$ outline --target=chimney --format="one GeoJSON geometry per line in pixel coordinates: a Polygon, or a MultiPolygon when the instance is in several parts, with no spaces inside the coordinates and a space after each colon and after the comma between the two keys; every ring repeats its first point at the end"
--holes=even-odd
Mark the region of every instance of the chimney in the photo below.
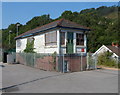
{"type": "Polygon", "coordinates": [[[115,46],[114,42],[112,42],[112,46],[115,46]]]}
{"type": "Polygon", "coordinates": [[[115,42],[112,42],[112,46],[117,47],[119,46],[118,42],[114,43],[115,42]]]}

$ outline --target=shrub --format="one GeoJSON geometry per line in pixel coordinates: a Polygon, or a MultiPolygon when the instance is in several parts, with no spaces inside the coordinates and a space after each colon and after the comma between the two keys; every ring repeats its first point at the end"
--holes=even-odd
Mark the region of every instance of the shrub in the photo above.
{"type": "Polygon", "coordinates": [[[110,67],[114,67],[118,68],[119,66],[117,65],[120,65],[116,63],[116,59],[115,61],[111,56],[112,56],[112,52],[111,54],[108,50],[107,52],[103,53],[102,54],[98,56],[98,65],[102,65],[110,67]]]}

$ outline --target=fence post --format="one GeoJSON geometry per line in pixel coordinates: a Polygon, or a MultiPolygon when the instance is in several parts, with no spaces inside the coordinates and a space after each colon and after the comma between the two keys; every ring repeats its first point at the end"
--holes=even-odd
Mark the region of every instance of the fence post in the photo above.
{"type": "Polygon", "coordinates": [[[64,72],[64,53],[63,55],[63,74],[64,72]]]}
{"type": "Polygon", "coordinates": [[[95,69],[97,69],[97,58],[95,54],[95,60],[94,58],[95,62],[95,69]]]}
{"type": "Polygon", "coordinates": [[[35,52],[34,55],[34,60],[33,63],[34,61],[33,65],[34,63],[33,67],[35,67],[35,52]]]}
{"type": "Polygon", "coordinates": [[[82,51],[80,55],[81,57],[81,71],[83,71],[82,60],[82,51]]]}
{"type": "Polygon", "coordinates": [[[89,53],[87,53],[87,71],[89,68],[89,53]]]}

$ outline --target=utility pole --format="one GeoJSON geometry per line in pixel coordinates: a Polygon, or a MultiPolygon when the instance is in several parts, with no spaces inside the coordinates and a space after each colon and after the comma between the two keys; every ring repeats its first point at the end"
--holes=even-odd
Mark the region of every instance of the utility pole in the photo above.
{"type": "Polygon", "coordinates": [[[10,45],[10,33],[13,31],[9,30],[9,47],[10,45]]]}
{"type": "Polygon", "coordinates": [[[17,31],[17,35],[15,36],[18,36],[18,27],[21,25],[19,24],[16,25],[17,31]]]}

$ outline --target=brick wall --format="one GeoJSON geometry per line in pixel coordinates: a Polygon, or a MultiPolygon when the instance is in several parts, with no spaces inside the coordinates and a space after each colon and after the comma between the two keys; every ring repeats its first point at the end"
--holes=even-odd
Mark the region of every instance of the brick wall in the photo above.
{"type": "MultiPolygon", "coordinates": [[[[68,60],[68,64],[70,65],[68,65],[70,73],[71,72],[81,71],[81,60],[80,56],[67,56],[64,58],[67,62],[68,60]]],[[[86,56],[82,57],[82,62],[83,70],[87,69],[86,68],[87,63],[86,62],[86,57],[84,57],[86,56]]]]}
{"type": "Polygon", "coordinates": [[[55,70],[54,67],[55,66],[54,61],[52,56],[46,56],[42,58],[38,58],[36,59],[34,67],[40,69],[50,71],[54,71],[55,70]]]}
{"type": "MultiPolygon", "coordinates": [[[[62,71],[63,67],[62,63],[63,61],[63,57],[59,58],[60,57],[56,57],[56,63],[54,63],[54,60],[52,56],[46,56],[39,58],[35,58],[34,61],[34,66],[31,66],[42,70],[52,71],[56,71],[54,70],[58,71],[62,71]]],[[[64,56],[64,60],[68,62],[68,67],[70,72],[82,71],[81,70],[81,57],[76,55],[72,56],[70,55],[68,56],[64,56]]],[[[17,54],[16,53],[16,57],[17,63],[18,61],[21,65],[22,64],[26,65],[26,63],[29,64],[29,62],[26,62],[25,57],[25,55],[17,54]]],[[[83,70],[87,69],[86,68],[87,63],[86,62],[86,56],[83,56],[82,59],[83,70]]]]}

